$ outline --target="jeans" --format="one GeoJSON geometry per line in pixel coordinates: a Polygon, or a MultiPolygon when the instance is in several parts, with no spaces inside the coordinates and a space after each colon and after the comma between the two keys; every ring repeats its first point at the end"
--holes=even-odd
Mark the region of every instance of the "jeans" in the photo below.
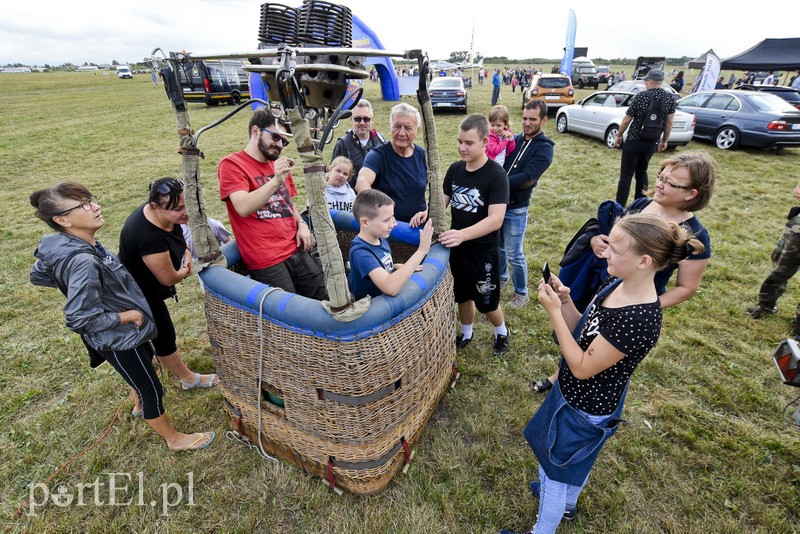
{"type": "Polygon", "coordinates": [[[635,173],[635,181],[634,200],[643,197],[648,187],[648,177],[647,173],[650,160],[658,147],[657,141],[627,140],[622,147],[621,165],[620,176],[615,201],[625,208],[630,190],[631,180],[635,173]]]}
{"type": "Polygon", "coordinates": [[[498,86],[493,86],[492,100],[491,103],[492,106],[496,105],[500,95],[500,87],[498,86]]]}
{"type": "MultiPolygon", "coordinates": [[[[555,532],[562,519],[565,510],[575,510],[577,506],[577,500],[589,477],[579,486],[572,485],[556,481],[548,478],[543,469],[539,466],[540,486],[539,506],[536,524],[533,529],[533,534],[550,534],[555,532]]],[[[584,414],[589,420],[596,424],[601,424],[614,415],[605,415],[597,416],[584,414]]]]}
{"type": "Polygon", "coordinates": [[[523,246],[528,217],[528,206],[506,211],[500,234],[500,280],[505,282],[509,281],[509,262],[512,267],[511,277],[516,294],[527,295],[528,291],[528,268],[523,246]]]}

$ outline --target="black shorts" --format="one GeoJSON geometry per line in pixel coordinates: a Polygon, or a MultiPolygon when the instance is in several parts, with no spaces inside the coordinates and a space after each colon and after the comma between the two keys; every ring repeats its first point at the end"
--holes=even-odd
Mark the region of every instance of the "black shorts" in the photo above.
{"type": "Polygon", "coordinates": [[[484,249],[474,250],[462,250],[462,246],[451,249],[450,262],[451,272],[454,279],[454,296],[456,303],[461,304],[473,300],[478,311],[485,314],[494,311],[498,308],[500,299],[499,260],[499,250],[498,245],[484,249]]]}

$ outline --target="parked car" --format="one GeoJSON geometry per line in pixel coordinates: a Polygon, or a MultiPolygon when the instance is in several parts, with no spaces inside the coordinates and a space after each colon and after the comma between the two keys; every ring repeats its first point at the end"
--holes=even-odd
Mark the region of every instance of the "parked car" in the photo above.
{"type": "MultiPolygon", "coordinates": [[[[630,92],[608,91],[597,92],[574,104],[566,106],[558,110],[556,117],[556,126],[559,133],[573,132],[604,140],[606,145],[610,148],[615,148],[617,135],[621,124],[629,105],[635,94],[630,92]]],[[[695,119],[692,114],[676,111],[673,120],[673,126],[668,142],[668,147],[672,148],[685,145],[692,139],[694,133],[695,119]]],[[[627,138],[627,130],[623,136],[627,138]]]]}
{"type": "Polygon", "coordinates": [[[609,78],[610,72],[610,68],[607,66],[597,66],[596,71],[597,69],[597,74],[599,83],[607,83],[609,78]]]}
{"type": "Polygon", "coordinates": [[[746,146],[762,148],[791,147],[800,147],[800,111],[784,100],[774,95],[758,91],[724,90],[714,90],[695,93],[678,100],[677,109],[693,114],[696,119],[694,138],[713,141],[718,148],[725,150],[746,146]]]}
{"type": "Polygon", "coordinates": [[[433,78],[429,85],[428,91],[434,111],[438,109],[456,109],[465,114],[467,113],[468,97],[462,77],[454,77],[446,76],[433,78]]]}
{"type": "Polygon", "coordinates": [[[533,76],[529,85],[522,93],[522,108],[529,100],[536,99],[542,100],[548,105],[548,109],[555,109],[574,103],[574,89],[570,77],[563,74],[548,74],[540,73],[533,76]]]}
{"type": "Polygon", "coordinates": [[[754,85],[747,84],[737,87],[737,89],[749,91],[759,91],[774,94],[785,100],[795,107],[800,110],[800,91],[787,86],[759,85],[754,85]]]}
{"type": "Polygon", "coordinates": [[[597,89],[599,84],[596,67],[592,61],[586,57],[582,56],[573,59],[572,66],[571,80],[574,86],[577,86],[580,90],[587,86],[597,89]]]}
{"type": "MultiPolygon", "coordinates": [[[[646,89],[645,80],[625,80],[617,82],[607,89],[611,91],[620,91],[636,93],[646,89]]],[[[673,98],[676,102],[682,97],[676,90],[665,83],[662,83],[661,88],[670,93],[673,98]]]]}

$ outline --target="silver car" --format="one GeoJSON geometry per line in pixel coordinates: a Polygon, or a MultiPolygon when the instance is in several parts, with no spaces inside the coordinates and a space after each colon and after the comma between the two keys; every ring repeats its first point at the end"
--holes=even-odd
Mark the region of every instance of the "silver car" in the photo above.
{"type": "MultiPolygon", "coordinates": [[[[609,148],[615,148],[616,140],[620,126],[630,103],[635,94],[630,92],[612,91],[597,92],[574,104],[563,107],[558,110],[556,118],[558,133],[574,132],[603,140],[609,148]]],[[[695,119],[692,114],[676,110],[673,120],[673,126],[668,142],[669,147],[685,146],[694,136],[695,119]]]]}

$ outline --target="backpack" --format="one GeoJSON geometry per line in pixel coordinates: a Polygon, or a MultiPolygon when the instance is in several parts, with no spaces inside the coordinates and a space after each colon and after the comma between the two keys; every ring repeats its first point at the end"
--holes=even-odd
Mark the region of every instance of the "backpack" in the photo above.
{"type": "Polygon", "coordinates": [[[665,94],[659,101],[655,97],[655,90],[648,90],[650,99],[639,133],[639,139],[647,141],[655,141],[659,140],[664,130],[666,113],[666,103],[664,99],[670,96],[665,94]]]}

